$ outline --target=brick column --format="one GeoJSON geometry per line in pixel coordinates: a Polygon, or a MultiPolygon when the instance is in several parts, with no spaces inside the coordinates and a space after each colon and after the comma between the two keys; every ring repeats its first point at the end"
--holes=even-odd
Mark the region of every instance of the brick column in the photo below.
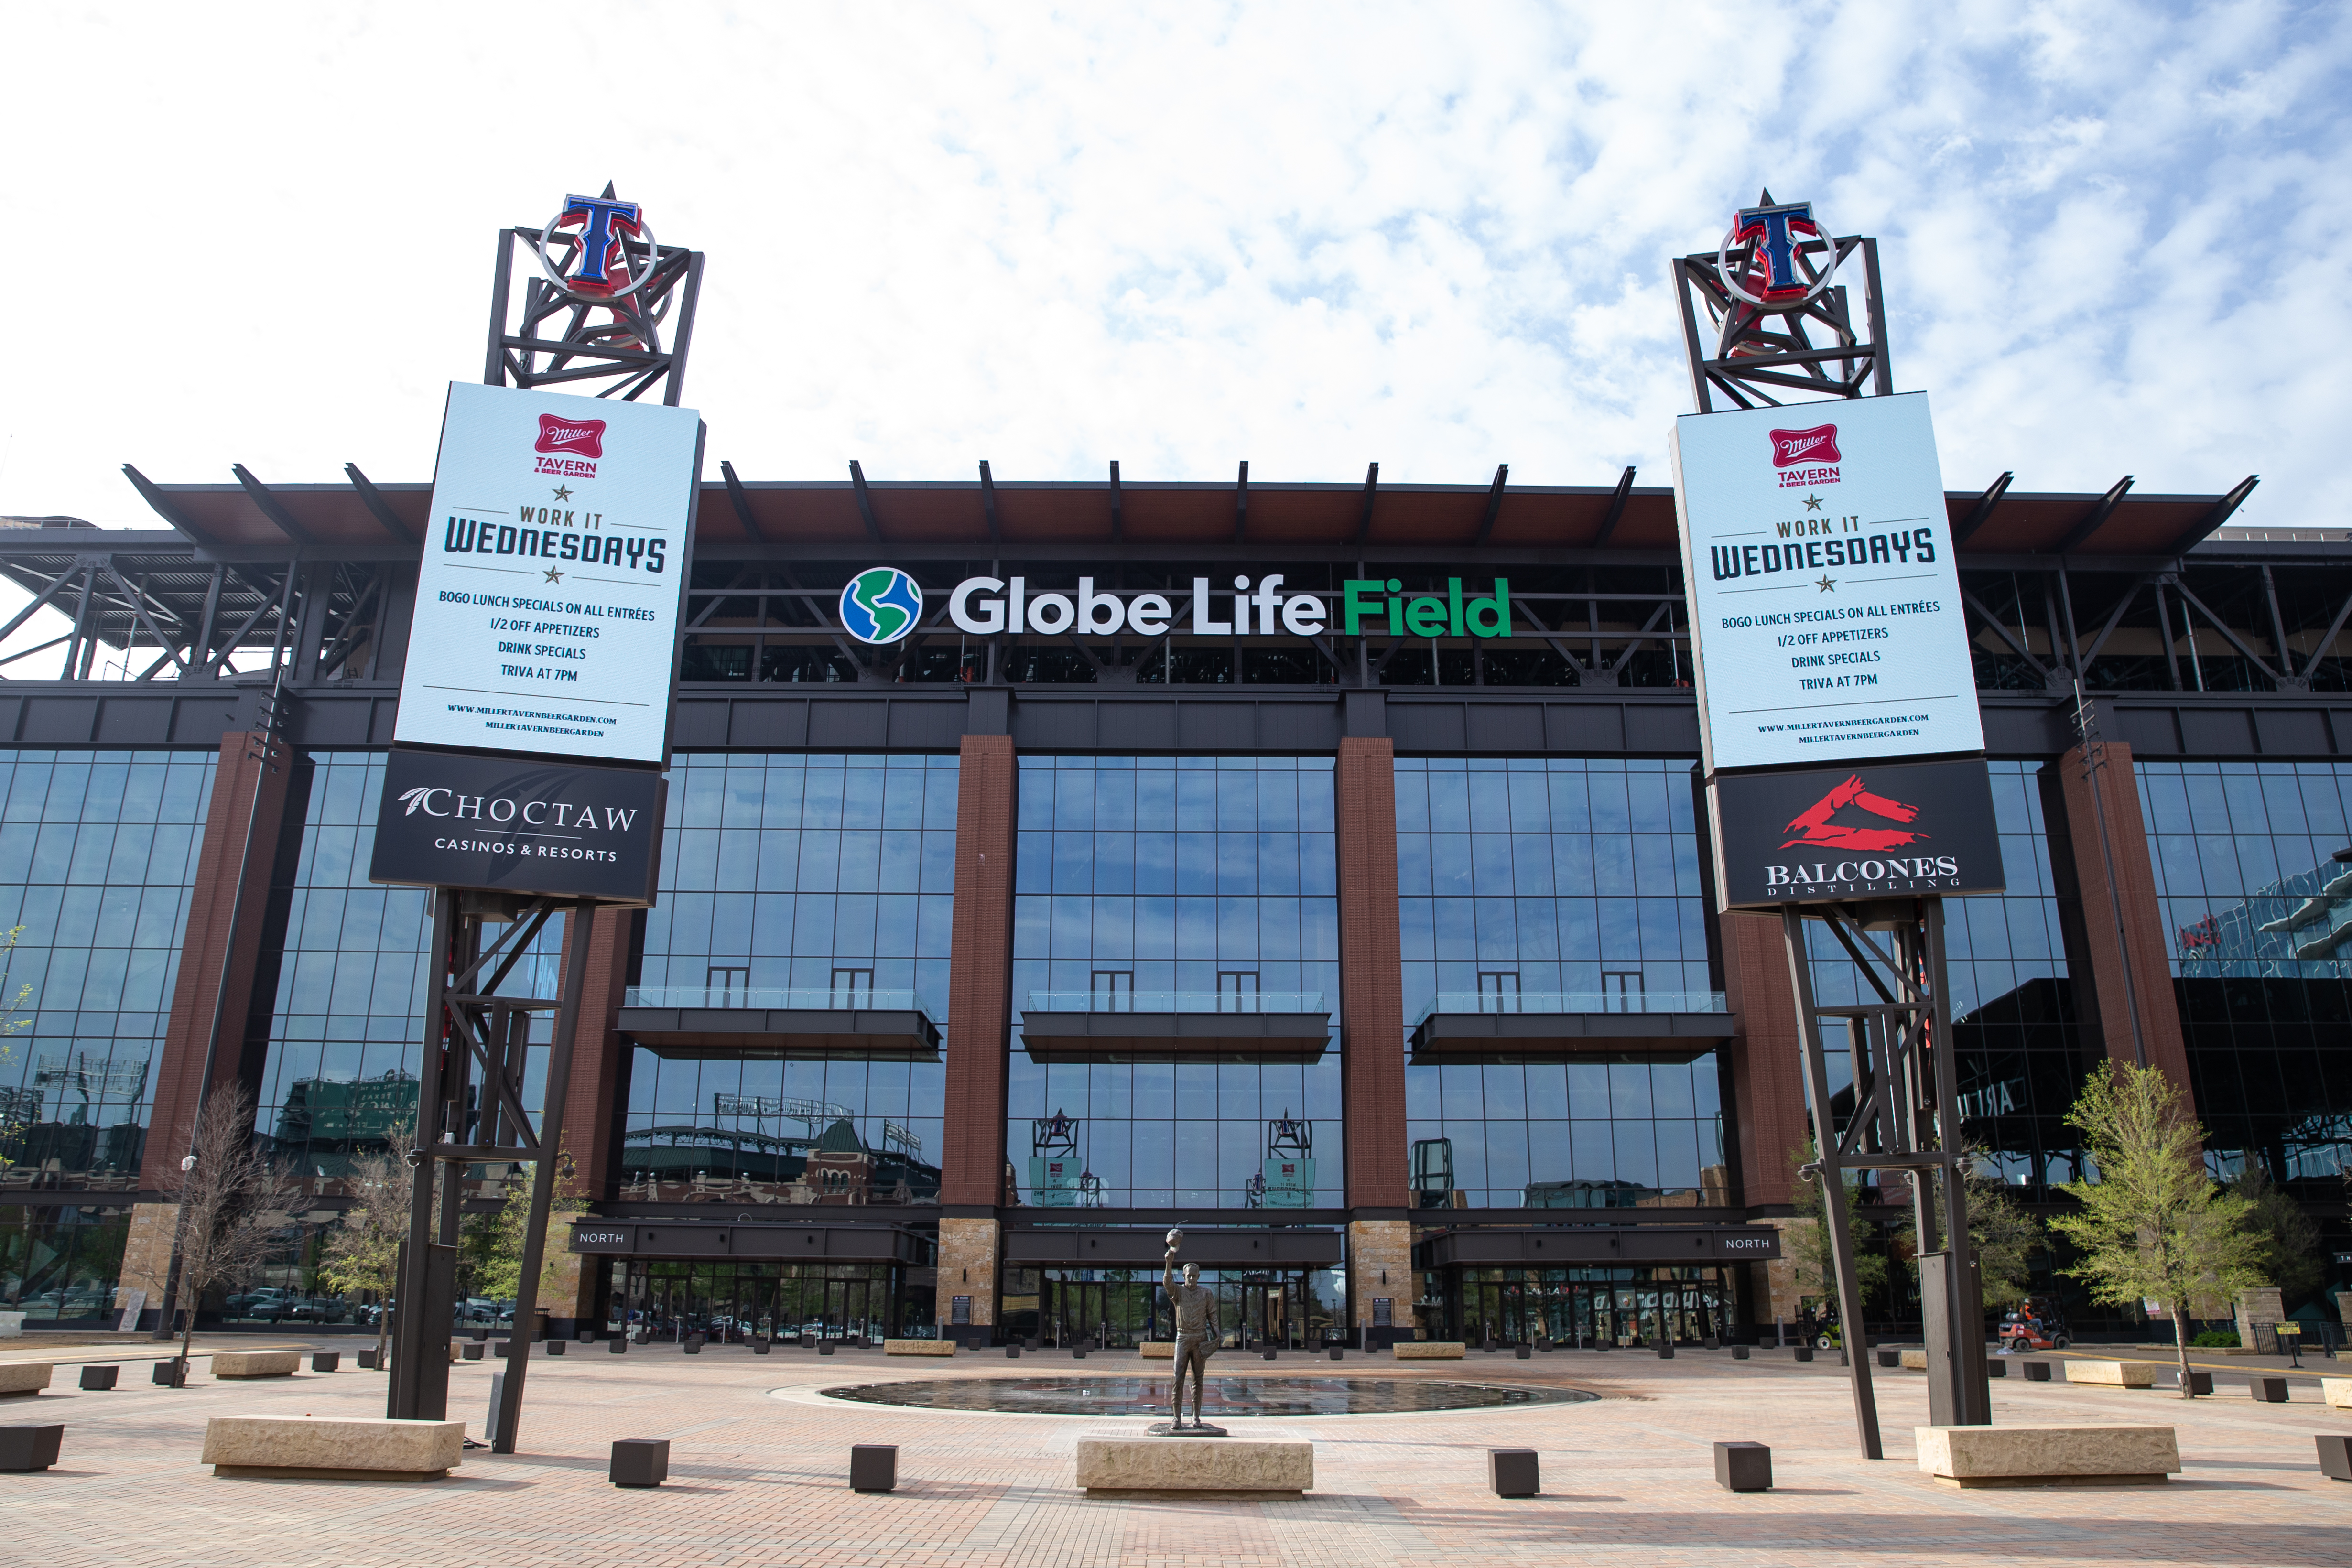
{"type": "Polygon", "coordinates": [[[1732,1097],[1729,1112],[1737,1148],[1742,1200],[1752,1214],[1793,1204],[1796,1186],[1790,1153],[1801,1147],[1810,1131],[1801,1074],[1802,1047],[1780,919],[1730,914],[1720,917],[1727,1000],[1735,1020],[1736,1033],[1727,1047],[1732,1097]]]}
{"type": "MultiPolygon", "coordinates": [[[[616,1197],[628,1046],[617,1029],[617,1012],[624,996],[635,918],[632,910],[603,910],[595,916],[568,1099],[563,1114],[562,1145],[574,1157],[578,1195],[594,1202],[616,1197]]],[[[567,929],[563,950],[568,955],[572,934],[567,929]]]]}
{"type": "Polygon", "coordinates": [[[2130,748],[2125,742],[2102,742],[2103,764],[2086,779],[2082,747],[2074,748],[2042,770],[2062,808],[2050,821],[2050,848],[2062,903],[2071,897],[2078,904],[2080,941],[2091,972],[2074,974],[2076,1011],[2087,1033],[2112,1061],[2158,1066],[2185,1094],[2194,1097],[2169,966],[2168,947],[2130,748]]]}
{"type": "MultiPolygon", "coordinates": [[[[990,1218],[1003,1195],[1007,1065],[1011,1002],[1012,894],[1017,771],[1010,736],[969,735],[961,742],[955,878],[940,1205],[950,1214],[959,1207],[982,1209],[990,1218]]],[[[941,1306],[950,1292],[942,1276],[941,1306]]],[[[992,1301],[992,1270],[988,1291],[992,1301]]]]}
{"type": "Polygon", "coordinates": [[[1393,745],[1389,739],[1351,737],[1340,740],[1335,773],[1337,858],[1339,870],[1346,1201],[1350,1208],[1393,1209],[1400,1219],[1409,1202],[1393,745]]]}
{"type": "Polygon", "coordinates": [[[140,1181],[143,1191],[176,1191],[191,1130],[223,974],[222,966],[236,898],[240,852],[246,846],[248,817],[252,818],[250,864],[236,915],[236,947],[229,964],[212,1082],[215,1089],[236,1082],[246,1071],[245,1047],[255,972],[262,944],[271,870],[285,811],[290,768],[282,751],[275,771],[259,762],[260,737],[232,731],[222,737],[163,1051],[154,1073],[154,1099],[140,1181]]]}

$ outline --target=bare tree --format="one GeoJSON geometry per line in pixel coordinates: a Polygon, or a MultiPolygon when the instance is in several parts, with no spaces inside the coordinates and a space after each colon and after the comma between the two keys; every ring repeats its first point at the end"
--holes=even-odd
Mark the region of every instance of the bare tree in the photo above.
{"type": "Polygon", "coordinates": [[[397,1288],[398,1260],[408,1230],[414,1180],[408,1156],[414,1147],[413,1129],[405,1123],[389,1131],[384,1152],[362,1156],[352,1168],[355,1200],[326,1239],[322,1275],[337,1291],[373,1292],[376,1298],[377,1364],[383,1365],[392,1296],[397,1288]]]}
{"type": "Polygon", "coordinates": [[[300,1200],[296,1189],[281,1179],[252,1140],[255,1099],[242,1084],[230,1084],[210,1094],[197,1117],[180,1188],[182,1246],[180,1306],[184,1313],[180,1361],[184,1367],[190,1353],[197,1303],[214,1286],[233,1287],[248,1282],[265,1264],[277,1237],[290,1225],[289,1212],[300,1200]]]}
{"type": "MultiPolygon", "coordinates": [[[[31,1025],[30,1018],[13,1016],[29,1002],[33,991],[30,983],[13,983],[13,961],[19,938],[26,927],[20,924],[0,936],[0,1006],[8,1016],[0,1016],[0,1065],[10,1061],[15,1049],[5,1040],[31,1025]]],[[[6,1149],[23,1129],[16,1116],[20,1100],[13,1093],[0,1100],[0,1170],[14,1163],[6,1149]]]]}

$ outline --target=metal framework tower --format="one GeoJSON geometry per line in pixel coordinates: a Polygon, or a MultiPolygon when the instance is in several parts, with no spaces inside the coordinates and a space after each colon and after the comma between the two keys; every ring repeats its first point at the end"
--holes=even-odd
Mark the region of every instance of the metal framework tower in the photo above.
{"type": "Polygon", "coordinates": [[[705,260],[702,253],[658,244],[636,204],[618,201],[609,182],[601,197],[568,196],[563,209],[543,227],[509,227],[499,234],[483,381],[486,384],[583,392],[634,402],[658,389],[663,404],[679,404],[705,260]],[[524,252],[526,277],[519,304],[513,287],[517,251],[524,252]]]}
{"type": "Polygon", "coordinates": [[[1678,298],[1697,411],[1705,414],[1723,406],[1751,409],[1822,397],[1881,396],[1893,391],[1875,239],[1863,236],[1830,236],[1812,222],[1810,204],[1776,204],[1767,189],[1756,208],[1743,210],[1717,252],[1677,256],[1670,265],[1678,298]],[[1858,264],[1863,292],[1858,311],[1848,284],[1832,281],[1851,263],[1858,264]]]}

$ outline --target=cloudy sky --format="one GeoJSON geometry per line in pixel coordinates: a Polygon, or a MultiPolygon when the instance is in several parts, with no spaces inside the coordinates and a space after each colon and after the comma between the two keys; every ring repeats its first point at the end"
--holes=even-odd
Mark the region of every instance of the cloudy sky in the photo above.
{"type": "Polygon", "coordinates": [[[2352,154],[2337,118],[2352,93],[2352,21],[2336,5],[1927,5],[916,6],[502,5],[48,7],[13,14],[5,125],[15,348],[0,388],[0,511],[155,527],[119,465],[169,481],[226,481],[234,461],[273,481],[429,478],[443,382],[479,371],[494,233],[610,181],[710,263],[687,395],[709,422],[711,455],[756,478],[964,478],[986,457],[1001,478],[1206,478],[1303,479],[1480,482],[1502,461],[1519,482],[1606,483],[1628,462],[1661,484],[1668,423],[1690,406],[1665,260],[1714,244],[1761,185],[1883,242],[1896,384],[1934,394],[1948,486],[1974,488],[2013,468],[2019,487],[2215,492],[2261,472],[2246,521],[2344,525],[2335,471],[2352,389],[2312,350],[2341,330],[2352,154]]]}

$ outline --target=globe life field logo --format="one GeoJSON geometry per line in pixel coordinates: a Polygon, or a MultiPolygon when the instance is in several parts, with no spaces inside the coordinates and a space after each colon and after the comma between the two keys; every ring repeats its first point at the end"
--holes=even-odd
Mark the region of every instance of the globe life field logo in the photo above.
{"type": "Polygon", "coordinates": [[[849,634],[868,644],[887,644],[899,641],[919,624],[925,598],[919,586],[908,573],[892,567],[875,567],[856,574],[843,590],[839,603],[840,621],[849,634]]]}

